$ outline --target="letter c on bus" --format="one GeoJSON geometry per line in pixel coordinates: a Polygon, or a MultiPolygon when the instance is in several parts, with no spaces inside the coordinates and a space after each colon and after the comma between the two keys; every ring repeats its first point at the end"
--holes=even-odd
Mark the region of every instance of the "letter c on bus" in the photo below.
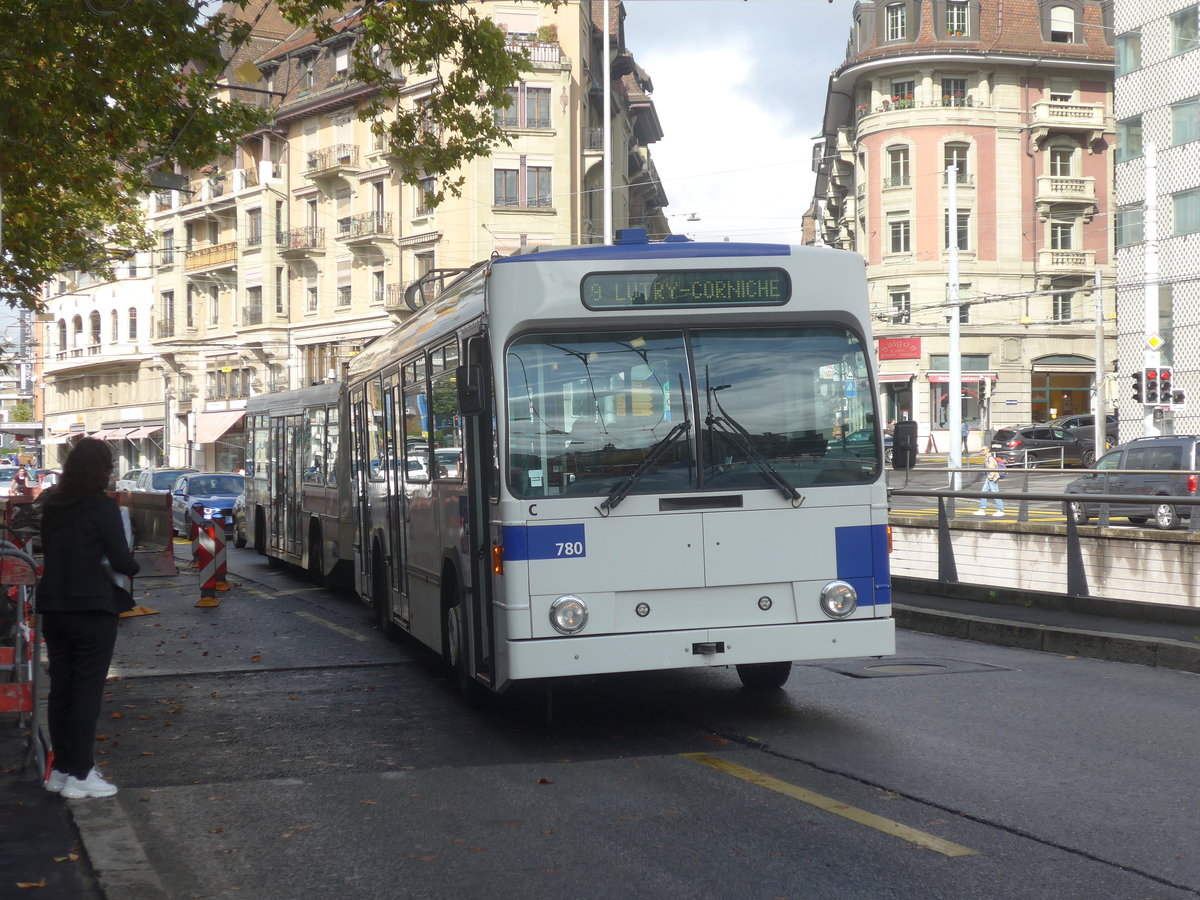
{"type": "Polygon", "coordinates": [[[538,515],[537,511],[538,504],[534,503],[535,504],[530,504],[528,511],[529,516],[534,517],[538,515]]]}

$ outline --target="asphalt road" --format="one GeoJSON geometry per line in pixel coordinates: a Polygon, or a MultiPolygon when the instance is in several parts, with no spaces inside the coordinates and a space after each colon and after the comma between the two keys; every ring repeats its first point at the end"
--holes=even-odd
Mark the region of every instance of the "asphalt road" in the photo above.
{"type": "Polygon", "coordinates": [[[234,586],[218,609],[195,609],[191,578],[144,580],[140,601],[160,612],[122,625],[100,752],[121,792],[116,799],[75,809],[107,897],[225,898],[570,897],[1018,898],[1185,897],[1200,892],[1198,741],[1197,676],[1175,671],[1072,658],[900,632],[898,658],[797,666],[784,691],[749,692],[725,669],[610,677],[556,685],[549,727],[545,690],[522,687],[477,709],[462,701],[431,656],[409,641],[388,642],[372,625],[370,611],[352,598],[308,586],[298,575],[271,570],[251,551],[229,551],[234,586]]]}

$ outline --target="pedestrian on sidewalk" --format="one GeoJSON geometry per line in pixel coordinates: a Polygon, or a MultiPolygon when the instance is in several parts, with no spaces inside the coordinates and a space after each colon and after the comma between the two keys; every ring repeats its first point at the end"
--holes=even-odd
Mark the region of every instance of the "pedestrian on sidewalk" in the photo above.
{"type": "Polygon", "coordinates": [[[994,499],[995,509],[992,515],[996,517],[1003,516],[1004,512],[1003,502],[999,495],[999,481],[1001,477],[1002,462],[997,458],[992,450],[987,448],[984,462],[986,474],[981,489],[986,495],[981,497],[979,507],[974,514],[982,516],[987,514],[987,505],[988,499],[986,494],[991,493],[995,495],[994,499]]]}
{"type": "Polygon", "coordinates": [[[70,799],[112,797],[118,788],[103,778],[94,766],[93,749],[104,689],[114,649],[119,613],[133,607],[132,595],[115,585],[111,572],[133,577],[140,569],[128,546],[119,505],[106,494],[114,466],[110,447],[103,441],[85,437],[73,448],[64,463],[60,482],[44,493],[41,532],[44,571],[36,593],[37,610],[41,615],[51,678],[47,714],[54,765],[45,787],[70,799]]]}
{"type": "Polygon", "coordinates": [[[964,454],[968,452],[969,430],[970,432],[969,424],[965,419],[962,423],[961,433],[962,439],[962,451],[964,454]]]}

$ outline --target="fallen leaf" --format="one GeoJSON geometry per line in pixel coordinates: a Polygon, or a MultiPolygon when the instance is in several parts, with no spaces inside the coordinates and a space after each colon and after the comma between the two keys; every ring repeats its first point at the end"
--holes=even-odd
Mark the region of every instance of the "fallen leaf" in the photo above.
{"type": "Polygon", "coordinates": [[[70,853],[66,856],[58,857],[54,857],[54,862],[73,862],[78,860],[79,856],[74,853],[70,853]]]}
{"type": "Polygon", "coordinates": [[[157,755],[152,751],[142,751],[140,755],[144,757],[148,757],[157,755]]]}
{"type": "Polygon", "coordinates": [[[554,782],[550,779],[544,777],[539,779],[537,783],[542,784],[551,784],[554,782]]]}
{"type": "Polygon", "coordinates": [[[256,655],[250,657],[248,661],[256,662],[260,662],[262,658],[261,655],[256,654],[256,655]]]}
{"type": "Polygon", "coordinates": [[[211,834],[219,834],[223,833],[223,829],[219,827],[218,828],[212,829],[208,832],[211,834]]]}
{"type": "Polygon", "coordinates": [[[38,882],[17,882],[16,886],[21,889],[46,887],[47,882],[45,878],[38,882]]]}

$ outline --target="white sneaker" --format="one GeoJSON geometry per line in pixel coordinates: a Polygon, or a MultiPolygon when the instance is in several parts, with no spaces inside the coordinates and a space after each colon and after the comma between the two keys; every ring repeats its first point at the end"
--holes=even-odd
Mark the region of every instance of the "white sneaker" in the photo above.
{"type": "Polygon", "coordinates": [[[1004,513],[1003,511],[998,510],[992,513],[993,517],[1001,517],[1005,514],[1004,513]]]}
{"type": "Polygon", "coordinates": [[[68,775],[60,792],[62,797],[69,799],[102,798],[114,796],[118,791],[117,787],[103,778],[97,769],[93,768],[85,779],[80,779],[68,775]]]}
{"type": "Polygon", "coordinates": [[[66,783],[67,775],[56,769],[52,769],[48,777],[44,783],[44,788],[49,791],[55,793],[61,792],[66,783]]]}
{"type": "Polygon", "coordinates": [[[986,515],[986,511],[983,509],[978,509],[972,514],[979,516],[981,516],[986,515]]]}

